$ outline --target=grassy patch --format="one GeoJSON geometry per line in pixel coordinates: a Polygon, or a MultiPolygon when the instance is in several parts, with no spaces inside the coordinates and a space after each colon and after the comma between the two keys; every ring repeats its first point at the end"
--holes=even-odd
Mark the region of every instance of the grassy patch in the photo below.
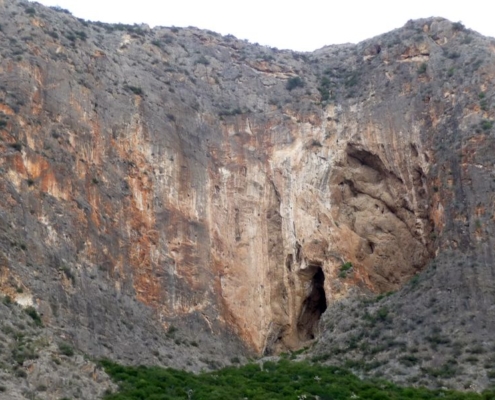
{"type": "Polygon", "coordinates": [[[339,269],[339,277],[343,279],[347,277],[348,274],[353,267],[353,265],[351,262],[347,262],[343,264],[342,264],[339,269]]]}

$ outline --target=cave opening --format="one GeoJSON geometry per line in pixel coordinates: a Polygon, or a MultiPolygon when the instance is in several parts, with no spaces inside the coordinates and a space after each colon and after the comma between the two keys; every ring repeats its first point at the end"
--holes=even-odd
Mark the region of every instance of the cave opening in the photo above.
{"type": "Polygon", "coordinates": [[[314,266],[309,266],[302,279],[306,278],[309,282],[309,288],[307,296],[303,302],[297,325],[298,336],[301,341],[306,341],[314,339],[318,333],[319,322],[322,314],[324,313],[327,308],[327,302],[324,287],[325,276],[321,267],[321,265],[314,266]]]}

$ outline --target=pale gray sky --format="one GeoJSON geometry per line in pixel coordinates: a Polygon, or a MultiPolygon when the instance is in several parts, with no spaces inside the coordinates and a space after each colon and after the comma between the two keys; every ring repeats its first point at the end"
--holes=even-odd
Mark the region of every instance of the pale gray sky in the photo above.
{"type": "Polygon", "coordinates": [[[77,17],[105,22],[146,23],[152,26],[194,26],[215,31],[222,34],[232,34],[240,39],[247,39],[251,42],[283,49],[309,51],[331,44],[360,41],[402,26],[410,19],[438,16],[447,18],[455,22],[461,21],[468,27],[488,36],[495,37],[495,26],[494,20],[495,3],[490,6],[491,0],[472,0],[468,1],[450,0],[416,0],[412,1],[358,0],[306,0],[302,1],[284,0],[248,0],[244,1],[212,0],[143,0],[136,1],[98,0],[38,0],[41,4],[58,6],[68,9],[77,17]]]}

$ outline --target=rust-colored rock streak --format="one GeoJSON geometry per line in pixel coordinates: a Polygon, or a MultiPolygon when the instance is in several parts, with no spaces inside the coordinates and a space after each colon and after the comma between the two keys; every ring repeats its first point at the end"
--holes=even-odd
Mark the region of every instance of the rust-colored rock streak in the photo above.
{"type": "MultiPolygon", "coordinates": [[[[453,215],[445,213],[457,181],[448,182],[434,164],[443,132],[455,132],[482,112],[458,106],[463,89],[433,82],[444,69],[438,44],[458,39],[449,22],[441,19],[423,20],[419,29],[406,27],[401,40],[386,45],[388,35],[354,46],[330,46],[308,56],[262,48],[194,29],[142,28],[136,32],[105,29],[91,23],[87,26],[70,16],[46,9],[47,20],[71,22],[90,37],[100,35],[98,42],[54,33],[36,16],[22,16],[31,35],[41,38],[38,46],[20,44],[28,56],[1,58],[0,119],[1,212],[12,217],[7,224],[12,235],[4,244],[25,242],[30,253],[13,249],[7,256],[11,263],[0,266],[3,281],[10,267],[22,272],[29,265],[43,265],[52,280],[44,283],[34,275],[26,281],[41,307],[53,307],[44,292],[53,286],[63,290],[68,309],[76,306],[76,296],[91,296],[88,302],[100,302],[108,291],[117,299],[134,298],[153,309],[160,324],[167,326],[190,317],[215,334],[231,330],[259,354],[297,348],[319,335],[319,318],[329,304],[354,290],[384,292],[395,290],[425,266],[439,248],[438,238],[453,215]],[[452,107],[459,107],[460,128],[446,115],[452,107]],[[288,79],[300,74],[306,86],[289,88],[288,79]],[[353,264],[349,271],[340,270],[345,263],[353,264]]],[[[452,168],[455,179],[468,176],[478,146],[492,143],[488,137],[474,136],[463,144],[463,164],[452,168]]],[[[79,307],[75,317],[91,321],[91,307],[79,307]]],[[[476,76],[488,88],[494,62],[485,75],[476,76]]],[[[4,32],[14,31],[14,25],[2,23],[4,32]]],[[[45,318],[56,321],[56,313],[47,311],[45,318]]],[[[478,206],[479,216],[492,205],[478,206]]]]}

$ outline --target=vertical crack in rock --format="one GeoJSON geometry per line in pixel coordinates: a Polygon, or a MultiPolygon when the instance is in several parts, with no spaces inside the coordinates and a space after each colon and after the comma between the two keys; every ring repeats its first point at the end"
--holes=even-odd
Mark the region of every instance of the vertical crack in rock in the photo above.
{"type": "Polygon", "coordinates": [[[325,276],[320,263],[316,264],[316,263],[303,270],[300,271],[300,277],[307,288],[307,296],[303,302],[297,325],[297,331],[299,339],[303,342],[314,339],[317,336],[319,323],[321,316],[327,308],[327,302],[324,287],[325,276]]]}

